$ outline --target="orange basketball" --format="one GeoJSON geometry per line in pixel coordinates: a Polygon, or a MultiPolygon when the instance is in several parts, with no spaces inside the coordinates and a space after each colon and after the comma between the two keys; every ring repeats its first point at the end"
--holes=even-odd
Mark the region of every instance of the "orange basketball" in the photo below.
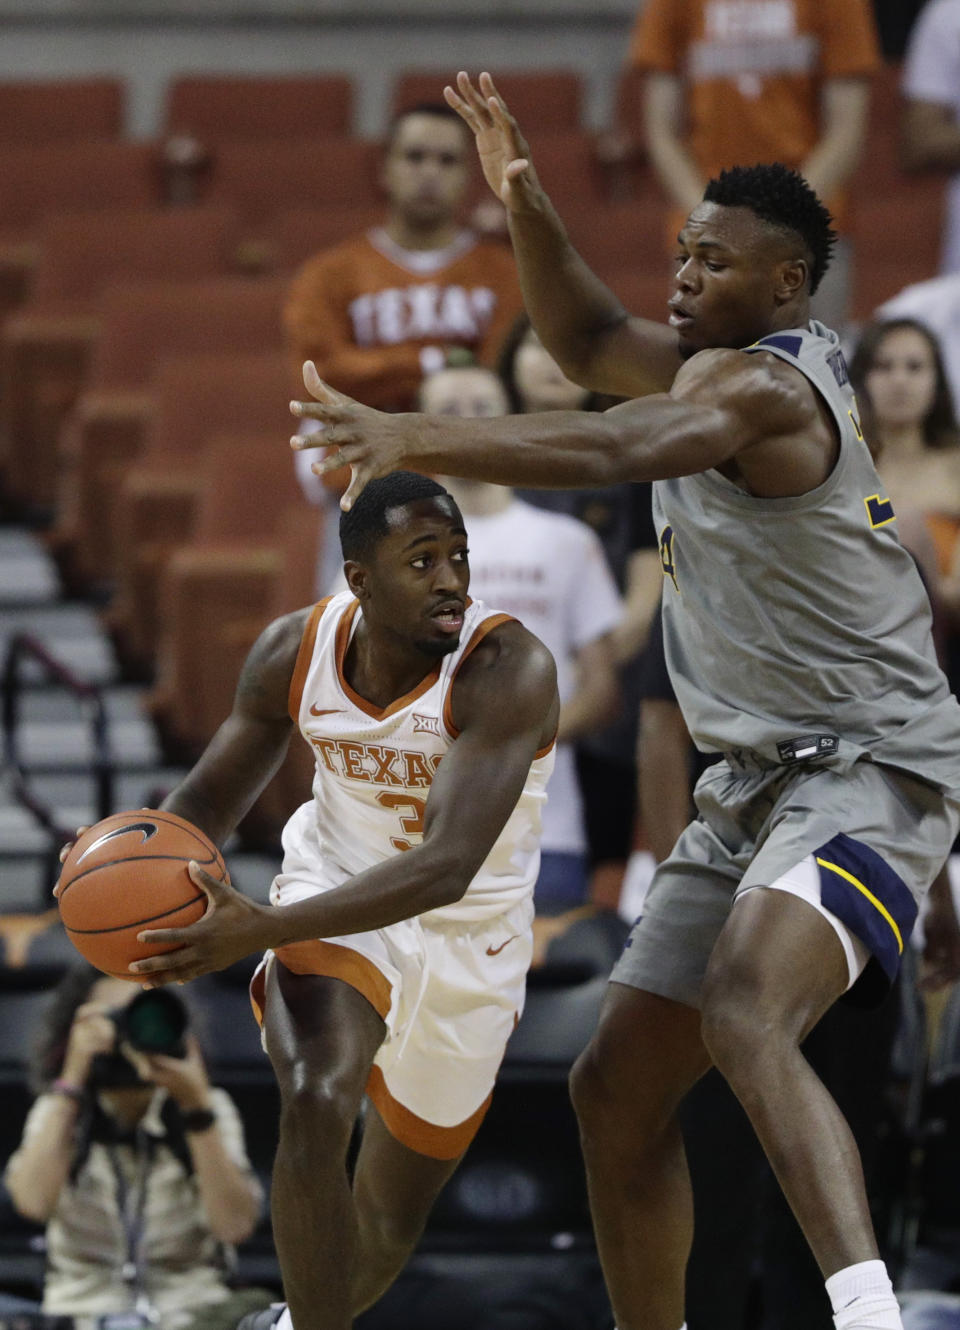
{"type": "Polygon", "coordinates": [[[106,974],[136,982],[138,977],[128,972],[129,963],[173,949],[169,946],[149,947],[137,941],[137,934],[148,928],[185,927],[204,916],[208,899],[189,877],[188,864],[192,859],[213,876],[229,882],[226,866],[216,846],[197,827],[171,812],[140,809],[114,814],[86,830],[72,846],[62,866],[58,903],[62,922],[72,943],[85,958],[106,974]]]}

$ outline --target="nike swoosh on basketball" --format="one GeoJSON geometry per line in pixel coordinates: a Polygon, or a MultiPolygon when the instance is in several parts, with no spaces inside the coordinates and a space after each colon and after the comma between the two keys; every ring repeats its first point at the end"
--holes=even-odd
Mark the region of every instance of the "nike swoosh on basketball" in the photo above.
{"type": "Polygon", "coordinates": [[[110,831],[96,839],[80,856],[76,861],[78,865],[95,850],[105,843],[117,837],[138,831],[142,834],[142,843],[146,843],[150,839],[157,834],[158,829],[155,823],[147,821],[139,821],[130,823],[110,831]]]}
{"type": "Polygon", "coordinates": [[[485,953],[489,956],[494,956],[498,954],[512,941],[516,939],[519,935],[513,935],[507,939],[496,947],[488,946],[485,953]]]}
{"type": "Polygon", "coordinates": [[[317,717],[328,714],[339,714],[343,712],[343,709],[339,708],[327,709],[318,709],[315,704],[312,704],[310,708],[310,715],[317,717]]]}

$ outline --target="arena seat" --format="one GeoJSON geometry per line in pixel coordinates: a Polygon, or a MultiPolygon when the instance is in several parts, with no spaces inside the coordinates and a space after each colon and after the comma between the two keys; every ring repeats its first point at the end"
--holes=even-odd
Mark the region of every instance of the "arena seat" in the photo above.
{"type": "Polygon", "coordinates": [[[0,82],[0,142],[20,145],[41,144],[89,139],[116,139],[123,131],[125,88],[122,80],[111,78],[89,78],[85,79],[51,79],[0,82]]]}
{"type": "Polygon", "coordinates": [[[382,202],[368,204],[320,206],[299,206],[287,208],[272,215],[262,227],[262,238],[269,251],[273,265],[285,271],[292,271],[321,250],[331,247],[383,222],[385,210],[382,202]]]}
{"type": "Polygon", "coordinates": [[[276,211],[278,200],[296,200],[299,206],[385,206],[378,181],[381,147],[370,141],[332,136],[302,137],[269,144],[268,151],[262,143],[239,142],[224,144],[218,151],[204,200],[234,209],[247,233],[255,233],[265,218],[276,211]]]}
{"type": "Polygon", "coordinates": [[[602,208],[575,214],[569,219],[568,226],[572,241],[589,265],[605,280],[616,274],[631,270],[654,277],[662,276],[665,293],[670,270],[669,256],[666,243],[668,207],[659,194],[649,198],[606,203],[602,208]]]}
{"type": "MultiPolygon", "coordinates": [[[[152,663],[157,637],[157,590],[161,570],[174,548],[190,540],[196,518],[205,465],[204,445],[213,434],[234,430],[240,435],[255,433],[263,436],[265,450],[278,470],[294,470],[284,451],[292,427],[288,406],[293,378],[288,358],[281,352],[226,353],[164,357],[156,366],[148,388],[154,407],[138,458],[123,479],[120,501],[116,510],[116,589],[106,615],[123,660],[142,669],[152,663]]],[[[289,498],[298,494],[291,478],[289,498]]]]}
{"type": "Polygon", "coordinates": [[[5,322],[0,337],[0,423],[7,448],[6,482],[13,498],[32,507],[49,508],[55,494],[56,440],[63,419],[79,393],[98,329],[97,298],[110,281],[159,277],[181,280],[229,273],[234,224],[231,215],[221,208],[171,209],[52,214],[41,223],[37,233],[40,252],[31,299],[5,322]]]}
{"type": "Polygon", "coordinates": [[[593,137],[589,132],[577,129],[560,131],[552,127],[550,132],[532,131],[529,138],[532,155],[540,181],[563,215],[575,211],[590,214],[605,198],[603,173],[595,154],[593,137]]]}
{"type": "Polygon", "coordinates": [[[619,298],[629,313],[663,323],[667,316],[666,303],[672,291],[669,269],[665,267],[659,271],[646,271],[637,267],[604,273],[604,279],[619,298]]]}
{"type": "MultiPolygon", "coordinates": [[[[583,86],[581,75],[575,71],[560,69],[540,69],[517,72],[498,72],[495,79],[498,90],[528,135],[536,133],[538,129],[554,131],[577,130],[582,126],[583,86]]],[[[399,75],[394,85],[392,102],[393,114],[419,104],[443,103],[443,89],[446,84],[456,86],[457,68],[445,71],[411,71],[399,75]]]]}
{"type": "Polygon", "coordinates": [[[335,74],[290,76],[216,75],[188,75],[177,78],[168,86],[164,116],[165,134],[187,134],[214,146],[240,139],[278,140],[307,133],[349,135],[352,127],[353,87],[349,76],[335,74]]]}
{"type": "Polygon", "coordinates": [[[280,311],[286,287],[281,282],[227,277],[177,283],[141,283],[108,287],[101,302],[102,332],[95,349],[86,386],[60,435],[61,473],[57,523],[51,539],[68,579],[81,585],[108,579],[115,573],[114,550],[115,515],[122,475],[140,449],[153,404],[147,388],[155,363],[163,354],[217,351],[267,351],[281,348],[280,311]]]}
{"type": "Polygon", "coordinates": [[[167,740],[190,753],[202,748],[229,712],[239,671],[253,642],[272,617],[284,561],[280,530],[286,511],[298,494],[292,466],[274,435],[243,438],[234,433],[210,440],[204,450],[203,476],[192,540],[170,554],[161,576],[158,617],[161,629],[157,653],[157,678],[149,706],[167,740]]]}
{"type": "Polygon", "coordinates": [[[852,316],[859,321],[869,320],[876,308],[908,285],[931,278],[939,272],[945,197],[943,182],[933,178],[917,178],[910,181],[910,188],[883,196],[857,198],[853,219],[852,236],[854,246],[852,316]]]}
{"type": "Polygon", "coordinates": [[[40,219],[53,212],[156,206],[160,200],[155,148],[151,143],[98,140],[80,140],[70,143],[54,143],[28,147],[0,145],[0,179],[4,180],[0,197],[0,320],[27,297],[38,255],[35,231],[40,219]]]}

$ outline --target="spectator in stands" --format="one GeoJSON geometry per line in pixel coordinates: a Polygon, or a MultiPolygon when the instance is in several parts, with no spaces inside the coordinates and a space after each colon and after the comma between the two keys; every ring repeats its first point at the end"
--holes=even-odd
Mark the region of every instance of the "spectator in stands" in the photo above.
{"type": "Polygon", "coordinates": [[[81,1327],[107,1315],[127,1315],[124,1326],[157,1325],[163,1330],[225,1330],[268,1296],[261,1288],[234,1294],[226,1281],[232,1245],[248,1237],[257,1222],[263,1195],[245,1155],[241,1123],[229,1095],[210,1085],[196,1038],[187,1031],[181,1047],[176,1045],[186,1008],[170,992],[146,994],[134,984],[104,976],[84,962],[66,974],[56,991],[39,1043],[34,1079],[38,1090],[19,1146],[6,1167],[5,1181],[16,1209],[30,1220],[46,1224],[47,1261],[42,1310],[77,1318],[81,1327]],[[147,1018],[165,1024],[175,1056],[137,1051],[129,1041],[138,1042],[131,1002],[162,1003],[147,1018]]]}
{"type": "MultiPolygon", "coordinates": [[[[878,66],[877,40],[869,0],[817,5],[798,0],[745,0],[733,5],[708,0],[647,0],[640,12],[630,49],[629,62],[648,71],[645,95],[647,145],[655,171],[678,211],[671,237],[701,198],[707,180],[729,165],[779,161],[800,171],[820,196],[828,202],[842,233],[846,218],[845,193],[863,148],[869,105],[869,79],[878,66]]],[[[814,313],[831,327],[843,327],[849,306],[850,262],[849,243],[843,241],[833,256],[829,275],[817,295],[814,313]]]]}
{"type": "MultiPolygon", "coordinates": [[[[581,736],[576,751],[592,871],[591,896],[595,903],[617,907],[626,865],[632,851],[636,817],[636,746],[638,723],[638,660],[659,602],[661,571],[652,517],[650,485],[623,485],[587,490],[517,490],[517,497],[533,506],[578,517],[597,533],[624,601],[623,617],[610,634],[610,647],[618,670],[621,707],[614,723],[581,736]]],[[[567,379],[540,341],[525,314],[519,317],[502,350],[497,366],[507,389],[511,410],[520,413],[570,409],[603,409],[619,400],[588,392],[567,379]]]]}
{"type": "MultiPolygon", "coordinates": [[[[417,106],[396,116],[388,139],[382,175],[387,204],[384,224],[309,259],[294,279],[284,315],[297,386],[301,381],[301,365],[310,358],[330,385],[388,411],[412,408],[424,375],[443,367],[447,347],[466,347],[482,362],[490,364],[522,305],[513,259],[509,249],[496,241],[482,239],[457,221],[473,162],[468,131],[454,111],[442,103],[417,106]]],[[[295,454],[298,475],[309,501],[334,508],[347,476],[320,481],[310,470],[311,456],[295,454]]],[[[325,592],[340,566],[336,521],[330,521],[318,579],[325,592]]]]}
{"type": "MultiPolygon", "coordinates": [[[[610,638],[622,615],[620,599],[598,538],[583,524],[563,514],[538,510],[516,497],[509,488],[452,478],[448,485],[469,526],[471,593],[513,614],[550,649],[556,661],[561,705],[556,761],[543,818],[541,869],[534,897],[538,914],[558,916],[587,903],[588,865],[582,798],[576,772],[573,743],[609,720],[617,707],[617,692],[610,638]]],[[[477,365],[448,368],[428,377],[421,390],[421,407],[426,413],[472,418],[505,415],[510,408],[504,385],[495,373],[477,365]]]]}
{"type": "Polygon", "coordinates": [[[923,323],[937,338],[954,401],[960,401],[960,271],[954,273],[911,284],[882,305],[875,313],[875,318],[886,320],[904,317],[913,318],[923,323]]]}
{"type": "Polygon", "coordinates": [[[908,318],[875,321],[863,330],[849,367],[862,415],[863,430],[897,515],[901,536],[917,556],[932,596],[939,598],[943,589],[939,584],[952,567],[960,521],[960,439],[951,392],[937,339],[921,322],[908,318]]]}
{"type": "Polygon", "coordinates": [[[908,44],[903,81],[903,90],[906,101],[902,141],[904,161],[908,169],[950,173],[941,268],[942,273],[960,273],[960,0],[930,0],[920,14],[908,44]]]}

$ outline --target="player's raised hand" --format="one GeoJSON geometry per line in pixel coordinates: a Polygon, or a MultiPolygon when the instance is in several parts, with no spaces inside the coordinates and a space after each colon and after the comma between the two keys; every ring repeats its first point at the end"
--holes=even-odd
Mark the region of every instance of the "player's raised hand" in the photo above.
{"type": "Polygon", "coordinates": [[[529,148],[508,108],[498,93],[489,73],[481,73],[476,87],[465,71],[457,75],[457,88],[446,86],[443,92],[447,103],[458,112],[474,134],[483,172],[491,189],[509,211],[527,211],[541,191],[530,156],[529,148]]]}
{"type": "Polygon", "coordinates": [[[291,446],[297,450],[325,448],[330,450],[323,459],[313,464],[313,471],[320,476],[348,464],[351,469],[351,481],[340,501],[340,507],[347,511],[369,480],[400,468],[407,453],[402,423],[407,417],[387,414],[361,404],[333,389],[321,379],[312,360],[303,365],[304,384],[315,401],[293,401],[290,407],[292,414],[301,419],[312,419],[320,422],[321,429],[313,433],[297,434],[291,438],[291,446]]]}

